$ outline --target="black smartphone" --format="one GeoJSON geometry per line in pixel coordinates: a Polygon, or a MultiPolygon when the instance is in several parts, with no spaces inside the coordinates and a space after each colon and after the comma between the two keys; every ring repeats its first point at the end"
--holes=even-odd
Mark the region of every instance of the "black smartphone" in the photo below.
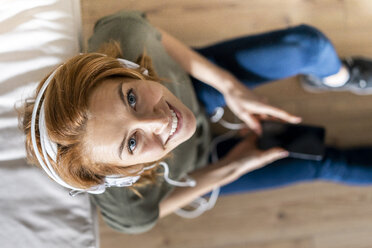
{"type": "Polygon", "coordinates": [[[325,130],[323,127],[297,124],[292,124],[270,121],[262,121],[262,134],[258,140],[258,148],[265,150],[274,147],[281,147],[290,152],[289,156],[295,158],[315,160],[319,161],[324,157],[325,147],[325,130]]]}

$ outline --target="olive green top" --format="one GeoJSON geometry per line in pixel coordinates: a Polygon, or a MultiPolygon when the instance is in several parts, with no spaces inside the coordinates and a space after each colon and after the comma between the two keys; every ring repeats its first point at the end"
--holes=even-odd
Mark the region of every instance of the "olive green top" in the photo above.
{"type": "MultiPolygon", "coordinates": [[[[116,14],[102,18],[96,24],[94,28],[94,34],[89,41],[89,51],[96,51],[102,43],[112,40],[116,40],[120,42],[125,60],[135,61],[140,54],[142,54],[145,47],[147,53],[152,59],[156,71],[161,78],[169,79],[172,83],[163,84],[188,107],[193,111],[197,121],[197,128],[195,134],[187,141],[178,146],[173,152],[173,158],[166,161],[169,165],[170,173],[169,177],[176,180],[180,179],[188,173],[207,164],[208,154],[208,150],[210,142],[210,129],[207,117],[198,102],[190,79],[188,75],[167,53],[161,43],[161,34],[145,19],[145,15],[140,12],[133,12],[123,11],[116,14]]],[[[162,177],[158,177],[159,183],[138,189],[144,198],[138,197],[134,192],[127,188],[108,188],[104,194],[98,195],[91,195],[92,201],[99,207],[104,218],[108,225],[119,231],[127,233],[138,233],[147,231],[154,226],[159,215],[159,203],[165,196],[171,192],[174,187],[165,182],[162,177]]]]}

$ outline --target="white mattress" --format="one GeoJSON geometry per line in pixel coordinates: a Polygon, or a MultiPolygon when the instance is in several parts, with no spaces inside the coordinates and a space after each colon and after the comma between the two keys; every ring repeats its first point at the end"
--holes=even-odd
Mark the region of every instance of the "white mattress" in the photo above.
{"type": "Polygon", "coordinates": [[[96,235],[95,214],[86,194],[75,197],[70,197],[67,190],[52,182],[40,169],[27,165],[25,161],[24,137],[18,129],[17,115],[14,109],[14,104],[23,100],[33,93],[36,85],[48,72],[69,57],[78,53],[80,49],[79,42],[80,26],[80,4],[78,0],[1,0],[0,11],[0,200],[0,248],[19,248],[23,247],[34,248],[98,247],[98,239],[96,235]]]}

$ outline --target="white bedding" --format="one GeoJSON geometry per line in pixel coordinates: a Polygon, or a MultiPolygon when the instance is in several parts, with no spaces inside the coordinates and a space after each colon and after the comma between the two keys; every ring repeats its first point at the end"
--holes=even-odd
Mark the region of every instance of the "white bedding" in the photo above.
{"type": "Polygon", "coordinates": [[[36,85],[48,72],[69,57],[79,52],[80,16],[80,5],[78,0],[1,0],[0,11],[0,200],[0,247],[5,248],[36,248],[97,247],[98,239],[96,234],[95,213],[86,194],[71,198],[67,190],[52,182],[40,169],[27,165],[25,161],[24,137],[18,129],[17,116],[14,108],[14,104],[26,98],[33,93],[36,85]]]}

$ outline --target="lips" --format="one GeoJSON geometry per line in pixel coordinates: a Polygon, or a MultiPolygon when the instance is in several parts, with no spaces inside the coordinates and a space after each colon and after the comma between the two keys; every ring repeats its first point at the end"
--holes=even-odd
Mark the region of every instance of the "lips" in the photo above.
{"type": "Polygon", "coordinates": [[[172,116],[171,121],[172,119],[170,126],[171,124],[171,129],[167,140],[166,140],[165,144],[167,144],[169,140],[171,140],[180,130],[182,126],[182,116],[180,112],[173,106],[171,104],[167,103],[170,109],[170,110],[172,116]]]}

